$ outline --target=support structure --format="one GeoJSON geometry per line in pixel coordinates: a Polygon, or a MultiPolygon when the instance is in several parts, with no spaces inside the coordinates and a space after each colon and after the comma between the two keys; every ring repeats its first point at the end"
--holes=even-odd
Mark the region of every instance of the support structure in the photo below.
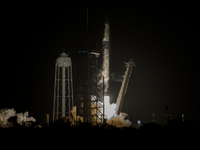
{"type": "Polygon", "coordinates": [[[100,106],[98,92],[98,88],[97,84],[98,84],[97,76],[98,68],[98,64],[97,64],[100,53],[94,50],[90,45],[86,45],[86,46],[81,49],[83,50],[79,50],[76,63],[77,63],[77,74],[76,79],[78,80],[76,85],[77,89],[76,103],[77,107],[76,112],[77,117],[77,121],[79,117],[81,120],[79,121],[88,122],[94,124],[95,124],[102,121],[103,120],[99,117],[101,112],[99,112],[99,107],[103,107],[104,106],[100,106]]]}
{"type": "Polygon", "coordinates": [[[73,89],[72,70],[72,66],[71,59],[67,54],[63,52],[60,57],[57,58],[55,66],[55,76],[54,93],[53,112],[53,121],[57,121],[60,119],[67,119],[65,118],[71,119],[72,117],[71,113],[70,112],[73,106],[74,106],[73,93],[73,89]]]}
{"type": "Polygon", "coordinates": [[[120,115],[121,110],[123,102],[127,89],[129,81],[132,71],[133,66],[135,66],[135,64],[132,59],[127,63],[125,63],[126,65],[126,69],[123,81],[118,95],[116,103],[117,105],[116,111],[117,109],[117,115],[120,115]]]}

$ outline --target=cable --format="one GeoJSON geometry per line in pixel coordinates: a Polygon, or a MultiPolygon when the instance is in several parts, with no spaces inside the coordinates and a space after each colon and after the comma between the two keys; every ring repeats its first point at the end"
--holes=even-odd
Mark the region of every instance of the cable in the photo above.
{"type": "Polygon", "coordinates": [[[72,37],[74,33],[80,22],[86,10],[87,9],[85,9],[77,24],[74,29],[70,37],[69,38],[69,42],[72,37]]]}
{"type": "Polygon", "coordinates": [[[54,27],[51,29],[58,27],[59,26],[65,22],[69,20],[84,10],[85,13],[85,9],[81,9],[81,10],[71,16],[62,22],[58,24],[54,27]]]}

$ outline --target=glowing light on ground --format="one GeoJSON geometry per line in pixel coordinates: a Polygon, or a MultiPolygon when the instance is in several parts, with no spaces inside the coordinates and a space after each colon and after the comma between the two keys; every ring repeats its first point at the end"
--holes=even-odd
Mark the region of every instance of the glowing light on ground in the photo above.
{"type": "Polygon", "coordinates": [[[116,107],[116,104],[112,103],[114,104],[110,104],[110,97],[108,96],[104,96],[104,100],[105,110],[105,116],[108,122],[113,116],[114,115],[116,114],[116,109],[115,111],[116,107]]]}

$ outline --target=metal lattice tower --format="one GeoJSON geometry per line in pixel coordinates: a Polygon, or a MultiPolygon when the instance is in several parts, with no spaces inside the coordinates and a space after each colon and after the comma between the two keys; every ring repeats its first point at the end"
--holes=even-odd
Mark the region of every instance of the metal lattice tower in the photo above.
{"type": "Polygon", "coordinates": [[[60,119],[66,119],[67,117],[69,120],[72,115],[70,113],[71,110],[74,105],[73,94],[73,89],[72,70],[72,64],[71,59],[67,54],[63,52],[60,57],[57,58],[55,66],[55,78],[54,93],[53,112],[53,121],[57,121],[60,119]]]}
{"type": "Polygon", "coordinates": [[[77,66],[77,91],[76,102],[77,108],[76,117],[79,121],[78,116],[83,119],[81,120],[84,122],[88,122],[94,124],[102,122],[102,112],[98,109],[103,107],[101,103],[100,104],[101,99],[98,96],[102,94],[100,93],[99,95],[98,83],[97,75],[98,73],[98,69],[97,64],[100,53],[92,49],[86,45],[82,51],[79,51],[78,55],[77,66]]]}
{"type": "Polygon", "coordinates": [[[89,55],[89,65],[88,63],[89,69],[88,75],[89,79],[89,85],[88,94],[90,95],[91,103],[91,123],[94,125],[98,123],[102,122],[102,113],[104,113],[100,111],[103,106],[102,105],[100,102],[101,102],[101,98],[100,95],[101,91],[99,91],[98,87],[98,68],[97,66],[98,62],[98,58],[100,54],[97,52],[90,51],[88,57],[89,55]]]}

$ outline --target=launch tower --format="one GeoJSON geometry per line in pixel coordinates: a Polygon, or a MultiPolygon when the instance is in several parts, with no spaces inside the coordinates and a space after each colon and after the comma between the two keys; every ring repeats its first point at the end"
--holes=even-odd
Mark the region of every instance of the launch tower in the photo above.
{"type": "MultiPolygon", "coordinates": [[[[76,78],[77,82],[76,89],[77,89],[76,100],[76,107],[77,105],[76,114],[77,116],[81,117],[83,122],[88,122],[94,124],[95,124],[102,121],[101,115],[99,114],[103,113],[99,111],[99,107],[102,107],[99,101],[101,101],[98,94],[99,94],[97,86],[98,82],[97,76],[98,74],[98,58],[100,54],[92,45],[86,44],[85,45],[85,46],[80,48],[77,55],[77,62],[76,60],[77,66],[77,74],[76,78]]],[[[103,95],[103,90],[102,93],[103,95]]]]}

